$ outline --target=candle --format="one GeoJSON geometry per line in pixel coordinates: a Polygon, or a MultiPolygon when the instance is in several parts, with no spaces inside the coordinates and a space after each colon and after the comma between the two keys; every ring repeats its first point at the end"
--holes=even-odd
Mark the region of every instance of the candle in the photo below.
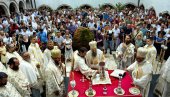
{"type": "Polygon", "coordinates": [[[74,80],[74,72],[72,70],[72,80],[74,80]]]}
{"type": "Polygon", "coordinates": [[[138,79],[138,68],[136,74],[136,79],[138,79]]]}

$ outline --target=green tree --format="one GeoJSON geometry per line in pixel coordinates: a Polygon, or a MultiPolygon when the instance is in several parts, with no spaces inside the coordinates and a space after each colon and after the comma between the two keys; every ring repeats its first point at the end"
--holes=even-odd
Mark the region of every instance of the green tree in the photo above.
{"type": "Polygon", "coordinates": [[[83,27],[79,27],[79,29],[78,27],[75,33],[74,32],[73,43],[73,49],[76,50],[80,48],[81,47],[85,47],[89,49],[89,42],[93,40],[94,38],[94,34],[87,28],[83,27]]]}

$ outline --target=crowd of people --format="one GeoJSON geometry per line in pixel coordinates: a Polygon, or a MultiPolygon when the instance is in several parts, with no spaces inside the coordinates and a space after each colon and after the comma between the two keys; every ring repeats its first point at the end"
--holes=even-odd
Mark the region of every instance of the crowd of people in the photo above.
{"type": "Polygon", "coordinates": [[[149,85],[152,75],[152,73],[156,71],[156,60],[160,53],[162,54],[162,44],[168,47],[165,52],[164,59],[167,60],[170,54],[170,17],[160,13],[158,17],[153,10],[145,10],[141,8],[126,8],[120,11],[107,7],[103,10],[95,9],[79,9],[73,10],[63,9],[56,11],[49,11],[45,9],[41,10],[30,10],[23,13],[14,13],[9,16],[0,17],[0,91],[0,96],[5,97],[65,97],[66,95],[64,81],[64,77],[66,77],[66,67],[65,63],[72,62],[73,70],[79,71],[83,74],[87,76],[89,72],[94,74],[99,72],[99,62],[105,62],[105,54],[109,53],[112,54],[112,51],[116,51],[116,60],[118,60],[118,68],[132,72],[132,77],[134,81],[134,84],[138,85],[142,91],[143,97],[148,97],[149,85]],[[90,50],[84,47],[75,50],[72,46],[75,30],[81,26],[89,28],[94,35],[94,41],[89,42],[90,50]]]}

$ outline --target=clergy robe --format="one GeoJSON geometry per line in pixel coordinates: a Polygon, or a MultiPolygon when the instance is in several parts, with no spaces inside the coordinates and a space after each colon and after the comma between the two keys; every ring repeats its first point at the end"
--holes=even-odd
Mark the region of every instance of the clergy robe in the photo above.
{"type": "Polygon", "coordinates": [[[152,64],[144,60],[143,62],[139,63],[136,61],[126,69],[129,71],[133,71],[132,72],[133,83],[138,86],[139,86],[139,88],[141,91],[143,96],[141,97],[148,97],[148,95],[150,87],[150,83],[152,76],[152,70],[153,72],[152,68],[152,64]]]}
{"type": "Polygon", "coordinates": [[[20,65],[19,65],[21,70],[26,77],[27,77],[31,87],[37,89],[39,89],[38,78],[38,74],[37,73],[30,63],[24,60],[23,59],[20,63],[20,65]]]}
{"type": "Polygon", "coordinates": [[[169,57],[165,64],[165,68],[163,72],[162,77],[165,81],[165,85],[162,97],[170,97],[170,90],[169,92],[170,86],[170,57],[169,57]]]}
{"type": "MultiPolygon", "coordinates": [[[[47,47],[44,51],[44,61],[45,67],[46,67],[49,61],[50,59],[51,61],[51,49],[50,51],[47,47]]],[[[53,50],[54,49],[58,49],[58,46],[54,46],[53,50]]]]}
{"type": "Polygon", "coordinates": [[[43,92],[43,88],[42,87],[44,84],[43,75],[41,75],[41,72],[39,68],[38,69],[36,65],[40,63],[34,59],[31,59],[33,60],[29,60],[31,61],[29,62],[36,73],[37,79],[38,77],[38,82],[41,94],[43,92]]]}
{"type": "Polygon", "coordinates": [[[145,45],[144,48],[146,48],[148,52],[147,51],[146,60],[152,64],[153,66],[153,71],[157,70],[156,69],[156,60],[157,52],[156,48],[152,45],[151,46],[145,45]]]}
{"type": "Polygon", "coordinates": [[[86,59],[87,65],[91,68],[95,68],[99,69],[99,63],[101,62],[105,62],[105,58],[103,52],[99,49],[97,49],[97,53],[96,57],[94,57],[92,56],[92,52],[90,49],[86,54],[86,59]]]}
{"type": "Polygon", "coordinates": [[[92,70],[85,62],[85,58],[83,58],[78,55],[78,51],[75,51],[74,56],[74,70],[76,71],[80,71],[82,74],[86,76],[87,79],[88,77],[88,75],[92,73],[92,75],[95,75],[97,71],[98,70],[92,70]]]}
{"type": "Polygon", "coordinates": [[[2,63],[6,63],[6,48],[7,47],[4,46],[0,47],[0,52],[3,54],[0,55],[1,61],[2,63]]]}
{"type": "Polygon", "coordinates": [[[31,43],[28,49],[28,53],[30,54],[31,60],[35,60],[40,63],[37,64],[40,64],[40,71],[43,78],[44,80],[44,75],[43,77],[45,68],[44,63],[44,56],[38,44],[38,43],[33,44],[31,43]]]}
{"type": "Polygon", "coordinates": [[[20,61],[20,62],[24,59],[15,51],[12,53],[7,52],[6,55],[6,64],[8,62],[10,58],[15,57],[20,61]]]}
{"type": "Polygon", "coordinates": [[[18,91],[16,89],[11,83],[7,82],[7,84],[5,86],[1,87],[0,88],[0,97],[22,97],[18,91]]]}
{"type": "Polygon", "coordinates": [[[162,97],[170,97],[170,90],[169,92],[170,86],[170,56],[165,63],[161,70],[161,74],[159,78],[159,82],[157,84],[155,88],[156,91],[155,91],[157,95],[161,96],[162,97]]]}
{"type": "Polygon", "coordinates": [[[35,59],[39,62],[40,62],[41,65],[45,64],[44,63],[43,54],[38,44],[38,43],[33,44],[31,43],[28,49],[28,51],[31,57],[31,59],[35,59]]]}
{"type": "MultiPolygon", "coordinates": [[[[122,55],[122,58],[119,60],[122,60],[122,64],[121,65],[122,65],[122,69],[123,69],[132,64],[132,61],[134,56],[134,52],[135,46],[131,43],[127,45],[127,48],[123,48],[123,43],[121,43],[118,47],[116,51],[117,55],[116,54],[117,59],[119,55],[122,55]]],[[[118,67],[121,68],[121,67],[119,63],[118,67]]]]}
{"type": "Polygon", "coordinates": [[[24,74],[20,69],[17,71],[12,70],[11,68],[7,68],[8,79],[10,83],[14,86],[21,95],[21,96],[26,97],[30,97],[30,89],[29,85],[30,85],[27,78],[26,78],[24,74]]]}
{"type": "Polygon", "coordinates": [[[6,72],[6,69],[4,65],[0,62],[0,72],[6,72]]]}
{"type": "Polygon", "coordinates": [[[46,97],[62,97],[64,89],[64,76],[65,74],[64,75],[65,71],[64,73],[65,69],[65,65],[63,63],[62,66],[56,66],[54,61],[55,60],[51,59],[48,64],[45,70],[46,73],[45,73],[46,89],[46,97]],[[59,91],[59,95],[55,95],[56,90],[57,91],[59,91]]]}

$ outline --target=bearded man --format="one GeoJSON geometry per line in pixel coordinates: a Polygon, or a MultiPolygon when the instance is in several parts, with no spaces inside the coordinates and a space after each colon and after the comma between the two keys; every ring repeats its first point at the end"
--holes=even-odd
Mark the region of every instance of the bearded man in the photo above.
{"type": "Polygon", "coordinates": [[[152,78],[152,74],[153,70],[151,62],[150,64],[146,59],[147,51],[145,48],[141,47],[140,46],[137,50],[137,52],[136,61],[127,68],[128,71],[132,72],[132,76],[133,82],[134,85],[138,86],[142,94],[142,97],[148,97],[148,95],[150,87],[150,82],[152,78]]]}
{"type": "Polygon", "coordinates": [[[51,59],[48,64],[45,70],[46,74],[45,72],[46,89],[46,97],[64,97],[65,93],[64,95],[65,92],[64,91],[65,88],[64,87],[64,77],[66,73],[65,64],[64,65],[61,61],[61,53],[60,49],[53,49],[51,52],[51,59]]]}
{"type": "Polygon", "coordinates": [[[7,68],[7,73],[9,77],[9,82],[14,85],[14,86],[21,95],[21,96],[26,97],[30,97],[31,91],[30,92],[30,87],[29,87],[30,85],[27,78],[21,70],[21,68],[19,66],[20,64],[18,59],[14,57],[13,57],[11,58],[10,58],[7,64],[9,65],[9,68],[7,68]]]}
{"type": "Polygon", "coordinates": [[[8,82],[8,75],[6,73],[2,72],[0,72],[0,97],[21,97],[21,95],[20,94],[12,84],[8,82]]]}
{"type": "Polygon", "coordinates": [[[131,36],[130,35],[126,35],[125,39],[125,43],[121,43],[118,47],[116,51],[116,58],[119,60],[121,60],[121,64],[118,65],[118,68],[123,69],[124,69],[130,65],[131,63],[132,65],[132,61],[133,59],[135,46],[131,43],[131,36]]]}
{"type": "Polygon", "coordinates": [[[90,68],[97,70],[99,69],[99,63],[101,62],[105,62],[105,58],[103,52],[99,49],[97,47],[97,42],[96,41],[93,41],[89,42],[90,49],[86,54],[86,58],[85,56],[87,64],[90,68]]]}

